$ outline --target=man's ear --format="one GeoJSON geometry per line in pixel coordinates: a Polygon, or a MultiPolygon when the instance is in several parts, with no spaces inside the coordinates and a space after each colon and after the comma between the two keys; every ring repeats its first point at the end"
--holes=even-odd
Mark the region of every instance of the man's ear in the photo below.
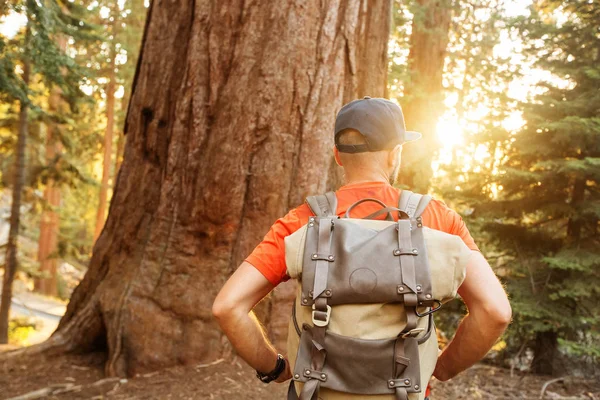
{"type": "Polygon", "coordinates": [[[401,162],[401,158],[402,146],[401,144],[398,144],[391,150],[388,156],[388,165],[390,168],[394,168],[397,164],[395,164],[401,162]]]}
{"type": "Polygon", "coordinates": [[[333,151],[335,160],[338,166],[342,167],[343,165],[340,157],[339,152],[336,146],[334,145],[333,151]]]}

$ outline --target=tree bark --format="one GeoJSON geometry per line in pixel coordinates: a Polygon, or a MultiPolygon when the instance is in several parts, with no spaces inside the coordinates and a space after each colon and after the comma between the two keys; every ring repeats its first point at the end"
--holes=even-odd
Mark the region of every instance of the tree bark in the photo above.
{"type": "Polygon", "coordinates": [[[551,331],[547,331],[543,332],[537,332],[535,341],[534,356],[532,363],[532,369],[535,374],[553,375],[555,371],[555,365],[557,361],[558,353],[558,336],[557,332],[551,331]]]}
{"type": "MultiPolygon", "coordinates": [[[[125,128],[128,138],[106,224],[96,243],[88,272],[74,293],[66,313],[51,340],[31,351],[62,350],[87,350],[105,345],[108,351],[107,375],[124,375],[213,358],[227,352],[226,340],[211,317],[211,305],[219,288],[264,235],[273,222],[310,194],[324,192],[338,172],[332,165],[333,128],[335,115],[344,103],[364,95],[381,96],[385,94],[390,7],[388,0],[304,1],[183,1],[151,3],[125,128]]],[[[291,307],[285,306],[279,318],[287,321],[291,307]]]]}
{"type": "MultiPolygon", "coordinates": [[[[14,178],[13,183],[10,226],[7,244],[3,281],[2,292],[0,304],[0,344],[4,344],[8,343],[8,334],[9,314],[12,298],[12,286],[18,265],[17,257],[18,247],[18,239],[20,223],[21,194],[25,183],[26,143],[28,132],[28,114],[29,104],[25,101],[20,101],[19,126],[15,156],[14,178]]],[[[29,85],[30,69],[29,61],[23,62],[23,73],[22,78],[25,85],[29,85]]]]}
{"type": "MultiPolygon", "coordinates": [[[[51,178],[46,184],[44,191],[44,208],[41,216],[40,227],[40,234],[38,244],[38,260],[40,264],[39,269],[43,276],[35,280],[35,289],[44,294],[50,296],[58,296],[58,290],[57,271],[58,261],[57,254],[58,248],[59,218],[58,209],[60,205],[61,197],[61,190],[51,178]]],[[[47,125],[46,152],[46,161],[48,164],[55,163],[58,155],[62,152],[62,147],[58,137],[57,127],[54,122],[47,125]]],[[[52,88],[48,102],[49,110],[53,115],[62,111],[60,106],[62,91],[56,86],[52,88]]],[[[67,38],[60,35],[57,39],[58,46],[61,51],[66,51],[67,45],[67,38]]]]}
{"type": "MultiPolygon", "coordinates": [[[[115,101],[116,79],[116,39],[114,29],[113,30],[113,42],[111,45],[110,59],[108,75],[108,82],[106,88],[106,110],[107,124],[104,139],[103,166],[99,197],[99,201],[94,236],[94,241],[98,238],[104,226],[108,199],[109,183],[111,174],[112,160],[112,149],[115,120],[115,101]]],[[[116,13],[114,13],[113,28],[116,26],[116,13]]]]}
{"type": "MultiPolygon", "coordinates": [[[[117,147],[115,157],[115,167],[114,171],[113,182],[116,182],[116,177],[122,163],[124,150],[126,139],[124,132],[120,131],[117,142],[117,147]]],[[[122,99],[121,104],[121,109],[122,111],[126,110],[129,100],[129,96],[125,95],[122,99]]]]}
{"type": "Polygon", "coordinates": [[[416,191],[424,193],[428,190],[433,173],[431,165],[439,145],[436,135],[436,128],[437,122],[443,111],[442,79],[451,19],[451,2],[447,0],[417,0],[417,5],[413,19],[408,64],[410,79],[406,86],[405,97],[403,104],[407,129],[421,132],[423,137],[418,144],[407,144],[404,149],[400,177],[400,183],[416,191]]]}
{"type": "MultiPolygon", "coordinates": [[[[57,273],[57,266],[58,262],[56,255],[58,248],[59,216],[57,210],[60,205],[61,194],[60,189],[53,181],[48,181],[44,190],[44,209],[41,216],[40,227],[40,234],[38,244],[38,252],[39,270],[43,275],[35,280],[35,289],[41,293],[50,296],[58,296],[57,273]]],[[[48,163],[53,162],[61,150],[59,143],[57,143],[55,137],[54,126],[48,127],[46,150],[46,159],[48,163]]],[[[52,94],[50,102],[52,104],[52,94]]]]}

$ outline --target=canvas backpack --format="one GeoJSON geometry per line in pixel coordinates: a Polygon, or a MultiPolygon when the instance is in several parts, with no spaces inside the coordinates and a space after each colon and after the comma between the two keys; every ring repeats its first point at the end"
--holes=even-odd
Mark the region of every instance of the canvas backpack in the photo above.
{"type": "Polygon", "coordinates": [[[349,207],[342,219],[336,215],[337,200],[333,192],[307,198],[307,202],[314,214],[303,228],[286,238],[286,262],[290,276],[301,281],[291,321],[288,347],[290,358],[294,363],[293,378],[287,399],[298,399],[296,388],[300,393],[299,400],[315,400],[319,398],[362,398],[387,394],[399,400],[421,398],[437,359],[437,340],[432,316],[444,302],[451,299],[462,282],[469,251],[459,237],[424,227],[421,216],[431,198],[403,190],[397,207],[389,207],[379,200],[369,198],[360,200],[349,207]],[[382,208],[364,219],[351,218],[352,209],[365,202],[378,202],[382,208]],[[436,276],[432,281],[432,259],[436,276]],[[387,220],[375,220],[380,215],[385,215],[387,220]],[[399,217],[396,222],[393,217],[395,212],[399,217]],[[419,360],[425,355],[425,365],[419,360]],[[432,251],[436,254],[432,257],[427,254],[432,251]]]}

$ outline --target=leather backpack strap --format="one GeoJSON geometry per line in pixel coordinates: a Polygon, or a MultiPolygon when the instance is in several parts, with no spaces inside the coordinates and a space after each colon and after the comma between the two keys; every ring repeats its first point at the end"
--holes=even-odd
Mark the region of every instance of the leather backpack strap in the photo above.
{"type": "Polygon", "coordinates": [[[414,218],[419,218],[422,214],[432,199],[432,196],[428,195],[422,195],[421,198],[417,207],[414,214],[414,218]]]}
{"type": "Polygon", "coordinates": [[[431,200],[431,196],[414,193],[408,190],[402,190],[399,201],[399,205],[398,208],[402,211],[406,212],[410,218],[419,218],[431,200]]]}
{"type": "Polygon", "coordinates": [[[405,211],[409,199],[413,193],[412,191],[406,190],[402,190],[399,199],[398,209],[405,211]]]}
{"type": "Polygon", "coordinates": [[[337,208],[337,198],[335,192],[331,191],[323,195],[318,195],[310,196],[306,198],[306,202],[309,207],[314,214],[319,217],[335,216],[337,208]]]}

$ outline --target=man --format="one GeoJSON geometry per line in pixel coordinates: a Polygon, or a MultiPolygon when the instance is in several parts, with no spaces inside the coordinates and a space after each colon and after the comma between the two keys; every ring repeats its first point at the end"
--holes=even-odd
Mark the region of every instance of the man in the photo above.
{"type": "MultiPolygon", "coordinates": [[[[224,285],[213,304],[213,313],[239,355],[256,370],[263,381],[283,382],[291,378],[289,363],[280,356],[266,337],[251,309],[282,281],[289,279],[286,267],[284,238],[301,228],[313,214],[307,204],[302,204],[274,223],[263,240],[224,285]]],[[[406,131],[401,108],[389,100],[366,97],[343,106],[336,119],[334,156],[337,164],[344,168],[345,184],[336,193],[338,203],[335,213],[342,217],[350,205],[364,198],[374,198],[388,205],[397,205],[401,191],[388,184],[398,176],[402,144],[420,138],[420,133],[406,131]]],[[[470,313],[461,322],[453,339],[438,358],[433,375],[441,381],[446,381],[476,363],[487,353],[509,324],[511,317],[511,308],[504,290],[487,262],[480,252],[460,216],[440,201],[432,200],[422,214],[423,224],[427,227],[459,236],[468,247],[471,253],[466,264],[466,276],[458,290],[470,313]]],[[[358,218],[369,215],[380,208],[375,202],[362,204],[353,211],[353,217],[358,218]]]]}

